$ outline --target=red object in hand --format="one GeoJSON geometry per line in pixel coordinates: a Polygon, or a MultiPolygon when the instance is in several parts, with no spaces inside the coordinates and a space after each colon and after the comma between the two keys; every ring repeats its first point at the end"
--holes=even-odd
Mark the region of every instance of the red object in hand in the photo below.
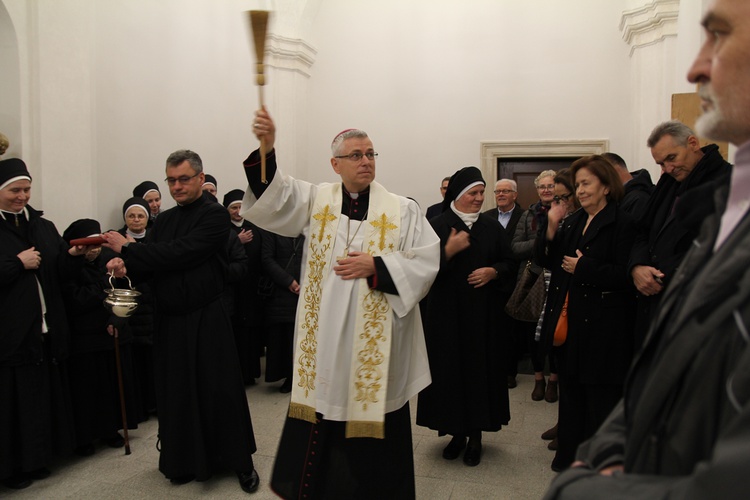
{"type": "Polygon", "coordinates": [[[84,246],[101,245],[105,243],[105,239],[100,236],[95,237],[90,237],[74,239],[71,240],[70,243],[71,246],[84,246]]]}

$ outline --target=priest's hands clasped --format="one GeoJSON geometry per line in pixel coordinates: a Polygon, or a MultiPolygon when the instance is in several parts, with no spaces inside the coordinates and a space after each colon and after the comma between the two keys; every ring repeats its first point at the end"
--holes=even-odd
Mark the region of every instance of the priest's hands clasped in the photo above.
{"type": "Polygon", "coordinates": [[[337,265],[333,267],[335,274],[345,280],[356,279],[360,278],[364,279],[375,274],[376,271],[373,256],[364,252],[353,251],[348,253],[347,257],[337,259],[337,265]]]}

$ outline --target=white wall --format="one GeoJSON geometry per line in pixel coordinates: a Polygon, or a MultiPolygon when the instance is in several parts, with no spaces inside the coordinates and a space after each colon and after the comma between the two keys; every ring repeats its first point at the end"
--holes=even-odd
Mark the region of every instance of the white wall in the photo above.
{"type": "MultiPolygon", "coordinates": [[[[437,201],[440,178],[467,164],[479,165],[479,143],[484,140],[606,139],[613,151],[620,152],[633,167],[642,167],[643,123],[668,119],[669,93],[685,90],[674,65],[664,66],[664,60],[684,60],[681,39],[673,39],[634,59],[619,29],[622,12],[640,3],[633,0],[538,0],[521,2],[514,0],[277,0],[272,32],[288,38],[300,38],[317,50],[308,76],[282,67],[267,67],[266,102],[279,127],[277,144],[283,169],[311,181],[334,180],[328,147],[334,134],[347,127],[367,129],[379,153],[378,180],[393,191],[416,198],[424,206],[437,201]],[[643,90],[644,77],[657,79],[653,93],[643,90]]],[[[147,178],[162,183],[166,155],[178,148],[191,148],[203,156],[206,172],[218,177],[220,194],[245,184],[240,162],[257,144],[249,129],[258,100],[254,79],[254,56],[243,12],[254,4],[249,0],[2,0],[18,36],[22,155],[36,172],[32,205],[43,208],[61,230],[78,217],[94,216],[106,227],[121,226],[121,206],[135,184],[147,178]]],[[[702,0],[682,0],[694,19],[702,0]]],[[[172,202],[163,184],[167,207],[172,202]]],[[[0,114],[0,130],[7,121],[0,114]]]]}
{"type": "MultiPolygon", "coordinates": [[[[323,1],[311,40],[319,52],[311,85],[310,142],[320,164],[324,163],[327,145],[338,130],[354,126],[367,129],[380,153],[378,178],[386,186],[417,199],[423,206],[437,201],[440,180],[465,165],[480,165],[479,146],[481,140],[518,140],[608,138],[614,151],[630,146],[627,124],[632,120],[627,98],[612,98],[628,95],[628,46],[620,39],[618,2],[537,0],[533,2],[474,0],[470,2],[381,0],[376,4],[362,0],[345,2],[323,1]]],[[[327,171],[313,176],[316,180],[332,177],[327,171]]]]}

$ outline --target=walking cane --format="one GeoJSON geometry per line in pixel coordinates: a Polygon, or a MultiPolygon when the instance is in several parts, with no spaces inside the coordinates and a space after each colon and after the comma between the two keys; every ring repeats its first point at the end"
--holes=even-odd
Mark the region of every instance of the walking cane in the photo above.
{"type": "MultiPolygon", "coordinates": [[[[122,276],[128,280],[129,289],[119,289],[115,288],[113,280],[115,278],[114,273],[109,273],[109,283],[111,288],[105,291],[107,295],[103,302],[106,309],[116,316],[122,318],[128,317],[135,311],[138,306],[137,297],[142,294],[134,289],[130,280],[127,276],[122,276]]],[[[119,332],[114,325],[108,325],[112,327],[112,335],[114,339],[117,376],[123,429],[125,446],[125,456],[131,453],[130,449],[128,431],[122,372],[121,360],[119,344],[119,332]]]]}
{"type": "Polygon", "coordinates": [[[124,392],[119,342],[118,336],[119,332],[115,331],[114,339],[116,362],[119,392],[123,430],[125,446],[125,455],[131,454],[129,442],[128,430],[124,392]]]}

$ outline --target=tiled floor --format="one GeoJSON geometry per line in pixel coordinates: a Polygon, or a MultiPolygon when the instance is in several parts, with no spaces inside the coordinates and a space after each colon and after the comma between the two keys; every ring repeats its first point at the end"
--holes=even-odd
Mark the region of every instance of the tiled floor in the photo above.
{"type": "MultiPolygon", "coordinates": [[[[252,498],[256,500],[277,498],[271,491],[268,485],[289,396],[277,392],[278,384],[260,384],[247,389],[258,449],[253,459],[261,479],[261,487],[251,497],[240,489],[235,476],[228,471],[205,482],[194,482],[180,486],[173,485],[157,471],[158,453],[155,448],[157,424],[154,418],[130,432],[131,455],[125,455],[122,449],[99,448],[93,457],[72,459],[55,465],[51,478],[35,482],[26,489],[17,491],[0,488],[0,497],[14,500],[29,499],[150,499],[183,498],[239,499],[252,498]]],[[[436,432],[413,425],[413,436],[417,498],[433,500],[488,499],[539,499],[554,475],[549,466],[554,454],[538,436],[556,422],[557,404],[531,401],[530,396],[533,385],[533,376],[519,375],[517,388],[510,390],[512,423],[498,433],[484,434],[482,462],[476,467],[465,466],[461,460],[449,461],[442,459],[441,453],[449,438],[438,438],[436,432]]],[[[417,401],[412,401],[411,408],[414,421],[417,401]]]]}

